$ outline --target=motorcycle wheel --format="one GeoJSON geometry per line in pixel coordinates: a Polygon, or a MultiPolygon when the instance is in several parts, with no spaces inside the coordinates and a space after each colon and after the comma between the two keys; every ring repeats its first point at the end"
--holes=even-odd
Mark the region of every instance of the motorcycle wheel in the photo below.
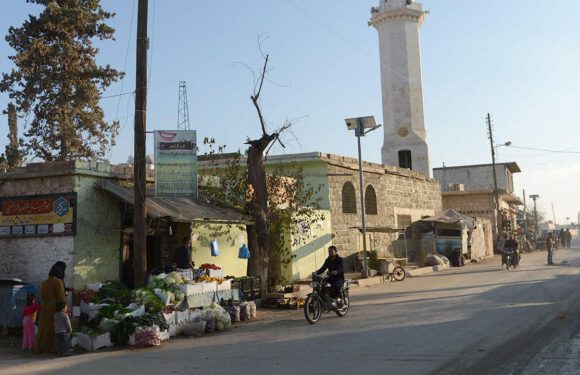
{"type": "Polygon", "coordinates": [[[405,279],[406,275],[406,273],[404,269],[400,266],[397,266],[393,269],[392,278],[397,281],[402,281],[405,279]]]}
{"type": "Polygon", "coordinates": [[[315,324],[319,321],[322,314],[322,305],[320,300],[318,297],[308,296],[304,304],[304,314],[307,321],[311,324],[315,324]]]}
{"type": "Polygon", "coordinates": [[[506,269],[509,270],[510,270],[511,262],[511,258],[509,257],[507,257],[506,262],[506,269]]]}
{"type": "Polygon", "coordinates": [[[341,317],[345,316],[348,312],[349,311],[350,303],[349,295],[348,291],[345,291],[342,293],[343,303],[341,308],[336,310],[337,315],[341,317]]]}

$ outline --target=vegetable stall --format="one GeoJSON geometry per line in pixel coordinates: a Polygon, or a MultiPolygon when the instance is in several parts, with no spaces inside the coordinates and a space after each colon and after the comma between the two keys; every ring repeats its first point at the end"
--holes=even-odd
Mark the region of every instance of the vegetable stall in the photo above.
{"type": "Polygon", "coordinates": [[[72,305],[73,315],[78,317],[78,331],[73,332],[73,343],[91,351],[115,345],[131,345],[138,347],[157,346],[169,338],[182,335],[196,337],[204,334],[228,330],[233,323],[256,318],[256,304],[252,301],[244,301],[243,292],[240,286],[245,282],[232,277],[224,277],[222,269],[212,264],[204,264],[197,270],[181,270],[149,276],[147,287],[130,290],[118,282],[89,284],[86,289],[73,291],[72,305]]]}

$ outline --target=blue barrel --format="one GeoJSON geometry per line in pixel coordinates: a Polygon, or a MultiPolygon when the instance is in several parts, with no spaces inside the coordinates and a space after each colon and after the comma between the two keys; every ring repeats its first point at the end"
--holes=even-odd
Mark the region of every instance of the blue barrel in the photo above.
{"type": "Polygon", "coordinates": [[[26,304],[26,298],[29,293],[33,293],[36,295],[37,303],[40,303],[40,298],[37,286],[34,284],[23,282],[17,279],[0,279],[0,328],[16,328],[22,326],[23,314],[23,309],[26,304]]]}

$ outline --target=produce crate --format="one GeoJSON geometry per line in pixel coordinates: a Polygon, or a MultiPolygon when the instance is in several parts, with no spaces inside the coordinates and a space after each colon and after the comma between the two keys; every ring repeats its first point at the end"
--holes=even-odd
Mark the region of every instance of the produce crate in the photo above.
{"type": "Polygon", "coordinates": [[[244,277],[236,280],[239,282],[239,288],[242,292],[244,300],[253,300],[261,297],[261,292],[260,288],[261,282],[261,277],[244,277]]]}
{"type": "Polygon", "coordinates": [[[171,312],[173,313],[165,314],[165,313],[163,314],[166,320],[167,324],[175,324],[177,321],[176,312],[171,312]]]}
{"type": "Polygon", "coordinates": [[[160,332],[160,338],[162,342],[165,341],[169,340],[170,337],[169,332],[170,331],[166,330],[160,332]]]}
{"type": "Polygon", "coordinates": [[[218,291],[222,291],[231,290],[232,280],[230,279],[226,280],[223,280],[221,284],[217,284],[217,289],[218,291]]]}
{"type": "Polygon", "coordinates": [[[88,351],[95,351],[101,348],[105,347],[109,347],[113,346],[112,342],[111,342],[109,333],[105,333],[95,337],[92,337],[84,333],[80,333],[77,335],[78,341],[78,345],[88,351]]]}
{"type": "Polygon", "coordinates": [[[224,277],[224,273],[223,269],[216,270],[210,269],[208,271],[208,275],[211,277],[222,278],[224,277]]]}
{"type": "Polygon", "coordinates": [[[209,282],[204,282],[206,281],[202,282],[202,287],[203,293],[208,293],[213,292],[214,294],[217,290],[217,282],[213,281],[209,282]]]}
{"type": "Polygon", "coordinates": [[[185,322],[189,321],[189,314],[190,316],[189,310],[186,310],[182,311],[175,311],[176,316],[175,323],[179,324],[185,322]]]}
{"type": "Polygon", "coordinates": [[[80,306],[80,312],[85,314],[88,315],[88,320],[91,320],[95,318],[98,314],[100,310],[103,306],[108,306],[108,304],[98,304],[88,303],[88,304],[83,301],[81,301],[80,306]]]}
{"type": "Polygon", "coordinates": [[[179,285],[180,290],[184,292],[186,296],[198,295],[203,293],[203,287],[201,283],[197,283],[193,284],[187,284],[179,285]]]}

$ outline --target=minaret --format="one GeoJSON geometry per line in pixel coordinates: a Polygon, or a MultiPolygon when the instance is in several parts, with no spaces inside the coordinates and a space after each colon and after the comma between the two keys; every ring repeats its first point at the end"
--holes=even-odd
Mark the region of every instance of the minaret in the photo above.
{"type": "Polygon", "coordinates": [[[382,163],[407,168],[430,175],[430,170],[428,150],[424,120],[419,31],[426,14],[422,9],[422,5],[411,0],[380,0],[380,6],[371,8],[371,19],[369,23],[377,29],[379,36],[384,136],[384,141],[382,149],[382,163]]]}

